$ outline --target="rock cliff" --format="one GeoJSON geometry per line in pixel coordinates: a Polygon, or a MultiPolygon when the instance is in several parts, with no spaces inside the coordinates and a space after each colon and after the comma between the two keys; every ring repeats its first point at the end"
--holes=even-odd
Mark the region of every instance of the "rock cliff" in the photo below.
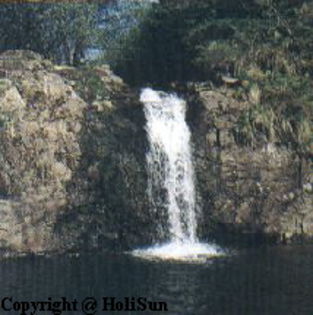
{"type": "Polygon", "coordinates": [[[85,248],[127,246],[143,242],[152,223],[142,214],[145,208],[145,165],[144,160],[145,144],[144,117],[137,96],[126,87],[122,80],[114,75],[107,66],[84,69],[55,66],[38,55],[28,51],[8,51],[0,55],[0,199],[0,247],[34,252],[85,248]]]}
{"type": "MultiPolygon", "coordinates": [[[[244,119],[251,109],[257,106],[250,95],[238,95],[238,91],[232,88],[222,87],[218,89],[198,84],[193,87],[189,97],[189,120],[193,133],[196,171],[197,175],[199,196],[202,206],[202,233],[207,234],[208,229],[217,233],[236,233],[252,235],[260,234],[281,242],[305,240],[311,239],[313,235],[313,191],[312,156],[301,154],[292,148],[284,145],[277,135],[282,127],[273,121],[273,127],[269,126],[271,119],[270,115],[256,115],[245,124],[244,119]],[[269,128],[274,128],[273,132],[269,135],[269,128]],[[249,130],[254,126],[256,130],[249,130]]],[[[313,151],[311,146],[307,151],[313,151]]]]}
{"type": "MultiPolygon", "coordinates": [[[[108,66],[75,68],[55,65],[30,51],[8,51],[0,55],[0,247],[25,252],[63,251],[99,248],[110,249],[129,248],[153,242],[158,219],[150,211],[146,193],[147,177],[145,155],[147,148],[144,113],[137,94],[118,77],[113,74],[108,66]]],[[[247,93],[242,93],[235,88],[228,87],[214,88],[207,84],[193,84],[183,91],[188,105],[188,122],[192,130],[198,197],[201,212],[199,232],[203,238],[221,234],[225,235],[242,234],[267,236],[279,242],[313,239],[313,208],[312,147],[300,152],[282,140],[281,127],[272,111],[261,112],[258,106],[259,91],[251,90],[247,93]]]]}

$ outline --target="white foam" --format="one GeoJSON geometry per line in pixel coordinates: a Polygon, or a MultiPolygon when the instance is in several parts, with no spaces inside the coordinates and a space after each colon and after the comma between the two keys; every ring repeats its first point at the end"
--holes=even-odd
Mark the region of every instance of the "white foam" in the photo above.
{"type": "Polygon", "coordinates": [[[170,260],[174,261],[195,262],[204,262],[211,258],[226,255],[223,251],[214,244],[198,243],[193,243],[171,242],[164,244],[160,245],[156,245],[145,249],[138,249],[133,251],[132,254],[137,257],[152,260],[170,260]]]}

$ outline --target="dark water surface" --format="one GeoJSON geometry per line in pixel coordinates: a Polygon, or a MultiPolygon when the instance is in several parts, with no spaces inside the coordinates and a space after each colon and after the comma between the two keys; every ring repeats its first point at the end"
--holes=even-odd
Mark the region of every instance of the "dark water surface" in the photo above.
{"type": "MultiPolygon", "coordinates": [[[[12,296],[14,300],[47,300],[48,297],[57,298],[64,296],[70,299],[74,298],[81,300],[88,296],[93,296],[99,299],[103,296],[121,297],[146,297],[152,300],[167,301],[169,311],[165,314],[180,314],[247,315],[313,314],[313,246],[300,247],[284,247],[270,247],[240,250],[229,256],[212,260],[204,264],[195,264],[146,261],[126,254],[90,254],[77,257],[70,256],[40,257],[27,257],[4,260],[0,262],[0,291],[1,299],[5,296],[12,296]]],[[[98,310],[97,314],[148,314],[148,312],[103,312],[98,310]]],[[[83,314],[80,312],[69,312],[63,314],[83,314]]],[[[8,314],[1,309],[1,314],[8,314]]],[[[160,311],[153,314],[164,314],[160,311]]]]}

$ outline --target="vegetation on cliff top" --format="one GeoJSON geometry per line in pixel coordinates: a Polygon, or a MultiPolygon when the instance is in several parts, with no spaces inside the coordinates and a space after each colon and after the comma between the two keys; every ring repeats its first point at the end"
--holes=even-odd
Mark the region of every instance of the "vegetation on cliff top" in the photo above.
{"type": "Polygon", "coordinates": [[[211,81],[217,86],[229,83],[228,77],[234,78],[235,97],[239,99],[249,98],[251,105],[249,110],[239,119],[237,127],[234,131],[238,144],[251,145],[261,138],[290,147],[301,155],[312,156],[313,79],[312,27],[313,3],[302,0],[244,0],[237,2],[226,0],[171,1],[167,0],[154,5],[144,5],[144,1],[132,1],[120,0],[94,4],[70,3],[4,4],[0,5],[0,49],[30,49],[56,61],[77,64],[82,60],[87,48],[97,47],[102,49],[104,53],[97,63],[109,63],[115,71],[130,83],[136,85],[151,83],[159,85],[166,85],[173,81],[211,81]]]}

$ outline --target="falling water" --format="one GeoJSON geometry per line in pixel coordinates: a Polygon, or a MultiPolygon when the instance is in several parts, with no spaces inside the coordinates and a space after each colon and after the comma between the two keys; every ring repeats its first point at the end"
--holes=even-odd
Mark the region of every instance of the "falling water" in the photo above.
{"type": "Polygon", "coordinates": [[[149,187],[148,191],[150,199],[154,204],[158,203],[160,197],[153,193],[163,188],[165,192],[165,202],[168,213],[168,226],[170,240],[174,242],[196,242],[196,233],[195,196],[193,169],[190,146],[190,132],[185,121],[185,114],[186,106],[185,102],[174,95],[161,94],[150,89],[145,89],[142,93],[141,100],[145,105],[144,109],[147,121],[146,127],[149,139],[150,146],[150,150],[147,155],[147,163],[149,175],[149,187]]]}
{"type": "Polygon", "coordinates": [[[162,225],[159,230],[165,233],[169,242],[162,245],[157,245],[146,250],[137,250],[134,254],[170,258],[195,257],[199,255],[217,255],[217,250],[214,246],[210,246],[206,244],[199,243],[196,232],[197,228],[194,175],[190,142],[190,132],[185,120],[186,105],[185,101],[173,94],[167,94],[163,92],[158,92],[147,88],[142,91],[140,99],[144,106],[144,110],[147,121],[146,129],[150,146],[150,150],[147,154],[148,182],[148,193],[154,211],[160,211],[165,207],[167,214],[167,223],[165,229],[162,225]]]}

